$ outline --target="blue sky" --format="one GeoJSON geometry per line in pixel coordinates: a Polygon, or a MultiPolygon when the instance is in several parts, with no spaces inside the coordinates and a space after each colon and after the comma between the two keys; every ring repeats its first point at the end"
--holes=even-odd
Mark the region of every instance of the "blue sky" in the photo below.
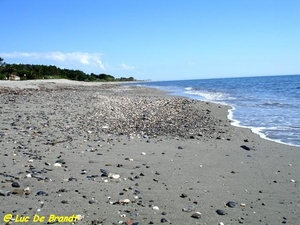
{"type": "Polygon", "coordinates": [[[22,63],[55,65],[62,68],[79,69],[87,73],[106,73],[118,77],[125,77],[132,76],[138,79],[171,80],[271,75],[300,74],[300,0],[294,0],[154,0],[42,0],[0,0],[0,19],[1,23],[0,46],[0,55],[6,63],[22,63]]]}

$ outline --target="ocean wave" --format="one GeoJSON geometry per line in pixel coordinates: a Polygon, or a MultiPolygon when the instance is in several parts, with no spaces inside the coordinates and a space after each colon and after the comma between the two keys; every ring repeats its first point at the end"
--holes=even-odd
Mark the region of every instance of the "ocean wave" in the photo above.
{"type": "Polygon", "coordinates": [[[264,103],[255,105],[258,106],[268,106],[273,107],[271,106],[278,107],[282,107],[293,106],[290,104],[283,103],[277,102],[266,102],[264,103]]]}
{"type": "Polygon", "coordinates": [[[220,92],[209,92],[201,91],[190,89],[185,89],[184,93],[192,95],[196,95],[202,97],[206,100],[213,101],[221,101],[229,100],[233,99],[229,94],[220,92]]]}

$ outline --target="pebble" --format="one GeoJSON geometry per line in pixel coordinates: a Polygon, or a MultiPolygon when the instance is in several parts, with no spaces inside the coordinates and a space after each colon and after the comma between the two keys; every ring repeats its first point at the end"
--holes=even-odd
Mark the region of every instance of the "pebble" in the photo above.
{"type": "Polygon", "coordinates": [[[187,196],[187,194],[183,193],[179,196],[182,198],[186,198],[187,196]]]}
{"type": "Polygon", "coordinates": [[[20,187],[20,184],[17,182],[13,182],[11,185],[11,186],[16,188],[20,187]]]}
{"type": "Polygon", "coordinates": [[[88,201],[90,205],[91,204],[97,203],[96,202],[96,201],[92,199],[88,201]]]}
{"type": "Polygon", "coordinates": [[[157,206],[152,206],[151,208],[154,210],[159,210],[159,207],[157,206]]]}
{"type": "Polygon", "coordinates": [[[226,203],[226,207],[227,206],[231,208],[234,208],[236,205],[236,203],[232,201],[230,201],[226,203]]]}
{"type": "Polygon", "coordinates": [[[191,217],[196,219],[200,219],[201,217],[201,213],[199,212],[197,212],[193,214],[192,213],[191,217]]]}
{"type": "Polygon", "coordinates": [[[182,211],[187,212],[191,212],[195,210],[195,206],[189,205],[191,206],[187,206],[182,209],[182,211]]]}
{"type": "Polygon", "coordinates": [[[219,209],[215,211],[217,212],[216,213],[219,215],[226,215],[227,214],[225,210],[219,209]]]}
{"type": "Polygon", "coordinates": [[[245,150],[248,151],[252,150],[251,149],[251,148],[245,145],[241,145],[240,147],[245,150]]]}
{"type": "Polygon", "coordinates": [[[131,202],[130,199],[121,199],[117,202],[120,204],[129,204],[131,202]]]}
{"type": "Polygon", "coordinates": [[[104,169],[100,169],[101,173],[102,173],[101,177],[108,177],[108,172],[104,169]]]}
{"type": "Polygon", "coordinates": [[[161,223],[165,223],[169,221],[165,218],[162,218],[161,221],[161,223]]]}
{"type": "Polygon", "coordinates": [[[9,196],[11,192],[9,191],[7,191],[0,189],[0,196],[9,196]]]}
{"type": "Polygon", "coordinates": [[[48,194],[44,191],[39,191],[35,194],[38,195],[46,195],[48,194]]]}
{"type": "Polygon", "coordinates": [[[120,177],[120,175],[119,174],[109,173],[108,176],[108,178],[115,179],[119,179],[120,177]]]}
{"type": "Polygon", "coordinates": [[[59,163],[54,163],[53,166],[56,167],[61,167],[63,166],[59,163]]]}

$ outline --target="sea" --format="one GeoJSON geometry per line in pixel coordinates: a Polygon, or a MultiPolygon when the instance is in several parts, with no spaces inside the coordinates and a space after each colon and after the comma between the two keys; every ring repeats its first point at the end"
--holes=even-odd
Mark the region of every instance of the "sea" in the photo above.
{"type": "Polygon", "coordinates": [[[300,75],[286,75],[284,76],[264,76],[252,77],[230,78],[204,79],[164,81],[151,81],[135,83],[133,85],[158,88],[167,91],[172,95],[183,96],[193,99],[223,104],[232,106],[228,113],[228,119],[232,120],[232,125],[236,126],[249,128],[255,133],[266,139],[288,145],[300,146],[300,75]]]}

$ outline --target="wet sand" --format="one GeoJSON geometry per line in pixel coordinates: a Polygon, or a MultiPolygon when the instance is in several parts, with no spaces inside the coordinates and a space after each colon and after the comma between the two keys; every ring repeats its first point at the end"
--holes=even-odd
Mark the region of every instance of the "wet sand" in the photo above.
{"type": "Polygon", "coordinates": [[[12,217],[8,224],[16,224],[21,220],[28,220],[27,224],[37,224],[32,221],[37,219],[40,224],[50,224],[56,219],[58,224],[68,224],[61,221],[72,220],[73,214],[78,219],[77,224],[175,224],[284,224],[297,224],[300,219],[299,181],[300,177],[300,148],[280,144],[262,139],[248,129],[231,126],[227,116],[229,108],[226,106],[169,96],[163,91],[148,88],[120,86],[116,84],[99,84],[62,80],[49,81],[0,81],[0,115],[1,119],[0,134],[0,222],[4,224],[12,217]]]}

